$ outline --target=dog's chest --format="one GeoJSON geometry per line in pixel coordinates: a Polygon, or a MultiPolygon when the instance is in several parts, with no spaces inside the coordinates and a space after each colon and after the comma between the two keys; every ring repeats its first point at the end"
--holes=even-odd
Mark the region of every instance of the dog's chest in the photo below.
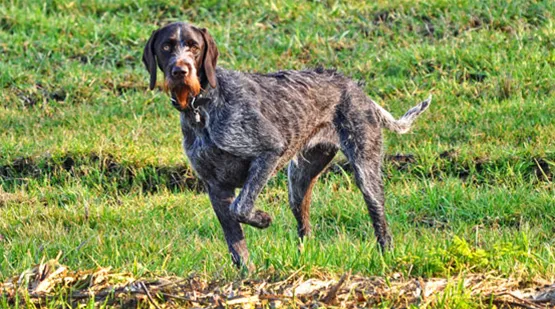
{"type": "Polygon", "coordinates": [[[208,134],[198,135],[193,134],[189,136],[184,136],[184,150],[193,168],[201,179],[209,184],[216,184],[220,186],[235,187],[237,188],[242,186],[246,180],[250,161],[243,158],[240,158],[220,149],[211,139],[208,134]]]}

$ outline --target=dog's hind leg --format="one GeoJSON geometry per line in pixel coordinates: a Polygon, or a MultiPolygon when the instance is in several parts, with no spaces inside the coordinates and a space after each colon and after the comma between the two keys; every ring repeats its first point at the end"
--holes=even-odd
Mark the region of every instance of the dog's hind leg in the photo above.
{"type": "Polygon", "coordinates": [[[362,193],[370,216],[372,221],[377,240],[383,250],[391,245],[391,237],[389,233],[385,216],[384,203],[384,191],[381,173],[381,157],[378,153],[372,152],[361,154],[352,153],[353,149],[345,152],[353,168],[356,183],[362,193]]]}
{"type": "Polygon", "coordinates": [[[349,161],[353,169],[356,183],[361,191],[373,224],[374,229],[377,240],[383,250],[391,244],[391,237],[388,230],[384,209],[384,192],[381,172],[382,154],[382,135],[380,126],[373,111],[360,109],[363,104],[352,104],[347,100],[339,108],[334,123],[340,139],[341,149],[344,153],[349,161]]]}
{"type": "Polygon", "coordinates": [[[244,266],[250,268],[249,260],[249,255],[242,228],[239,222],[236,221],[230,212],[229,208],[235,197],[234,189],[224,189],[208,185],[208,191],[211,203],[223,230],[230,254],[231,254],[233,263],[239,268],[244,266]]]}
{"type": "Polygon", "coordinates": [[[320,174],[328,165],[334,157],[338,150],[337,145],[325,144],[319,144],[298,154],[297,160],[290,162],[288,168],[289,196],[290,207],[298,223],[298,234],[301,239],[305,236],[309,234],[311,229],[309,219],[310,206],[312,193],[312,189],[320,174]]]}

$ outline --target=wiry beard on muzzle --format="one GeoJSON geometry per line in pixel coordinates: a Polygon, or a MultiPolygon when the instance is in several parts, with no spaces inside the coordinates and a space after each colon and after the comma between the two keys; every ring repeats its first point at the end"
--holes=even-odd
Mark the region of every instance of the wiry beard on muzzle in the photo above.
{"type": "Polygon", "coordinates": [[[194,97],[198,95],[201,90],[201,86],[195,70],[193,70],[184,77],[183,81],[177,81],[170,78],[166,78],[164,84],[164,90],[169,93],[174,94],[177,100],[177,106],[183,111],[187,106],[189,101],[189,97],[194,97]]]}

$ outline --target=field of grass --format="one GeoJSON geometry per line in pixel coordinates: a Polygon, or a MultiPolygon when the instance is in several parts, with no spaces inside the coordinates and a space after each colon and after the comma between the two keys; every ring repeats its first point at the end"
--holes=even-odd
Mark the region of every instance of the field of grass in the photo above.
{"type": "MultiPolygon", "coordinates": [[[[60,262],[76,270],[107,266],[139,276],[176,275],[232,280],[245,276],[232,267],[218,223],[207,198],[198,185],[182,151],[178,115],[163,92],[147,90],[148,75],[141,62],[142,49],[152,30],[172,20],[186,20],[209,29],[219,46],[219,65],[232,69],[260,72],[326,66],[366,82],[365,89],[370,96],[397,116],[432,93],[434,102],[408,135],[386,134],[386,211],[396,247],[382,256],[377,250],[372,227],[361,196],[347,168],[334,167],[315,187],[312,208],[313,235],[298,252],[295,222],[287,206],[286,176],[281,173],[268,184],[256,205],[274,215],[274,224],[264,232],[245,226],[252,259],[258,270],[249,277],[270,273],[281,279],[296,271],[310,276],[322,273],[339,276],[348,271],[365,276],[447,277],[484,272],[506,277],[555,281],[555,187],[552,180],[555,168],[555,5],[553,1],[464,1],[292,1],[133,1],[8,0],[0,2],[0,282],[42,261],[60,256],[60,262]]],[[[463,290],[437,306],[476,305],[463,290]]]]}

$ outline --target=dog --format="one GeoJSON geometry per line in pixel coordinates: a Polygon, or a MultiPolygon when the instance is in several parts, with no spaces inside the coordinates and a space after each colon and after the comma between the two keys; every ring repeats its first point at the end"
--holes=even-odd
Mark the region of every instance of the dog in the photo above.
{"type": "Polygon", "coordinates": [[[267,74],[247,73],[229,70],[216,66],[219,54],[215,41],[206,29],[182,22],[175,22],[153,31],[144,49],[143,61],[150,75],[150,89],[155,89],[158,67],[164,74],[164,89],[170,94],[172,104],[180,113],[183,147],[192,167],[206,188],[213,208],[220,223],[234,264],[239,267],[248,266],[249,256],[241,223],[261,229],[267,228],[273,219],[265,212],[254,207],[256,199],[271,176],[288,162],[289,204],[298,225],[298,234],[301,240],[310,233],[309,212],[313,185],[340,149],[353,167],[356,184],[360,189],[372,221],[377,241],[383,250],[392,244],[384,213],[384,194],[381,172],[382,150],[382,127],[401,134],[407,132],[416,118],[430,105],[431,97],[412,108],[398,120],[367,96],[356,82],[334,70],[319,69],[296,71],[281,71],[267,74]],[[234,191],[241,189],[237,197],[234,191]]]}

